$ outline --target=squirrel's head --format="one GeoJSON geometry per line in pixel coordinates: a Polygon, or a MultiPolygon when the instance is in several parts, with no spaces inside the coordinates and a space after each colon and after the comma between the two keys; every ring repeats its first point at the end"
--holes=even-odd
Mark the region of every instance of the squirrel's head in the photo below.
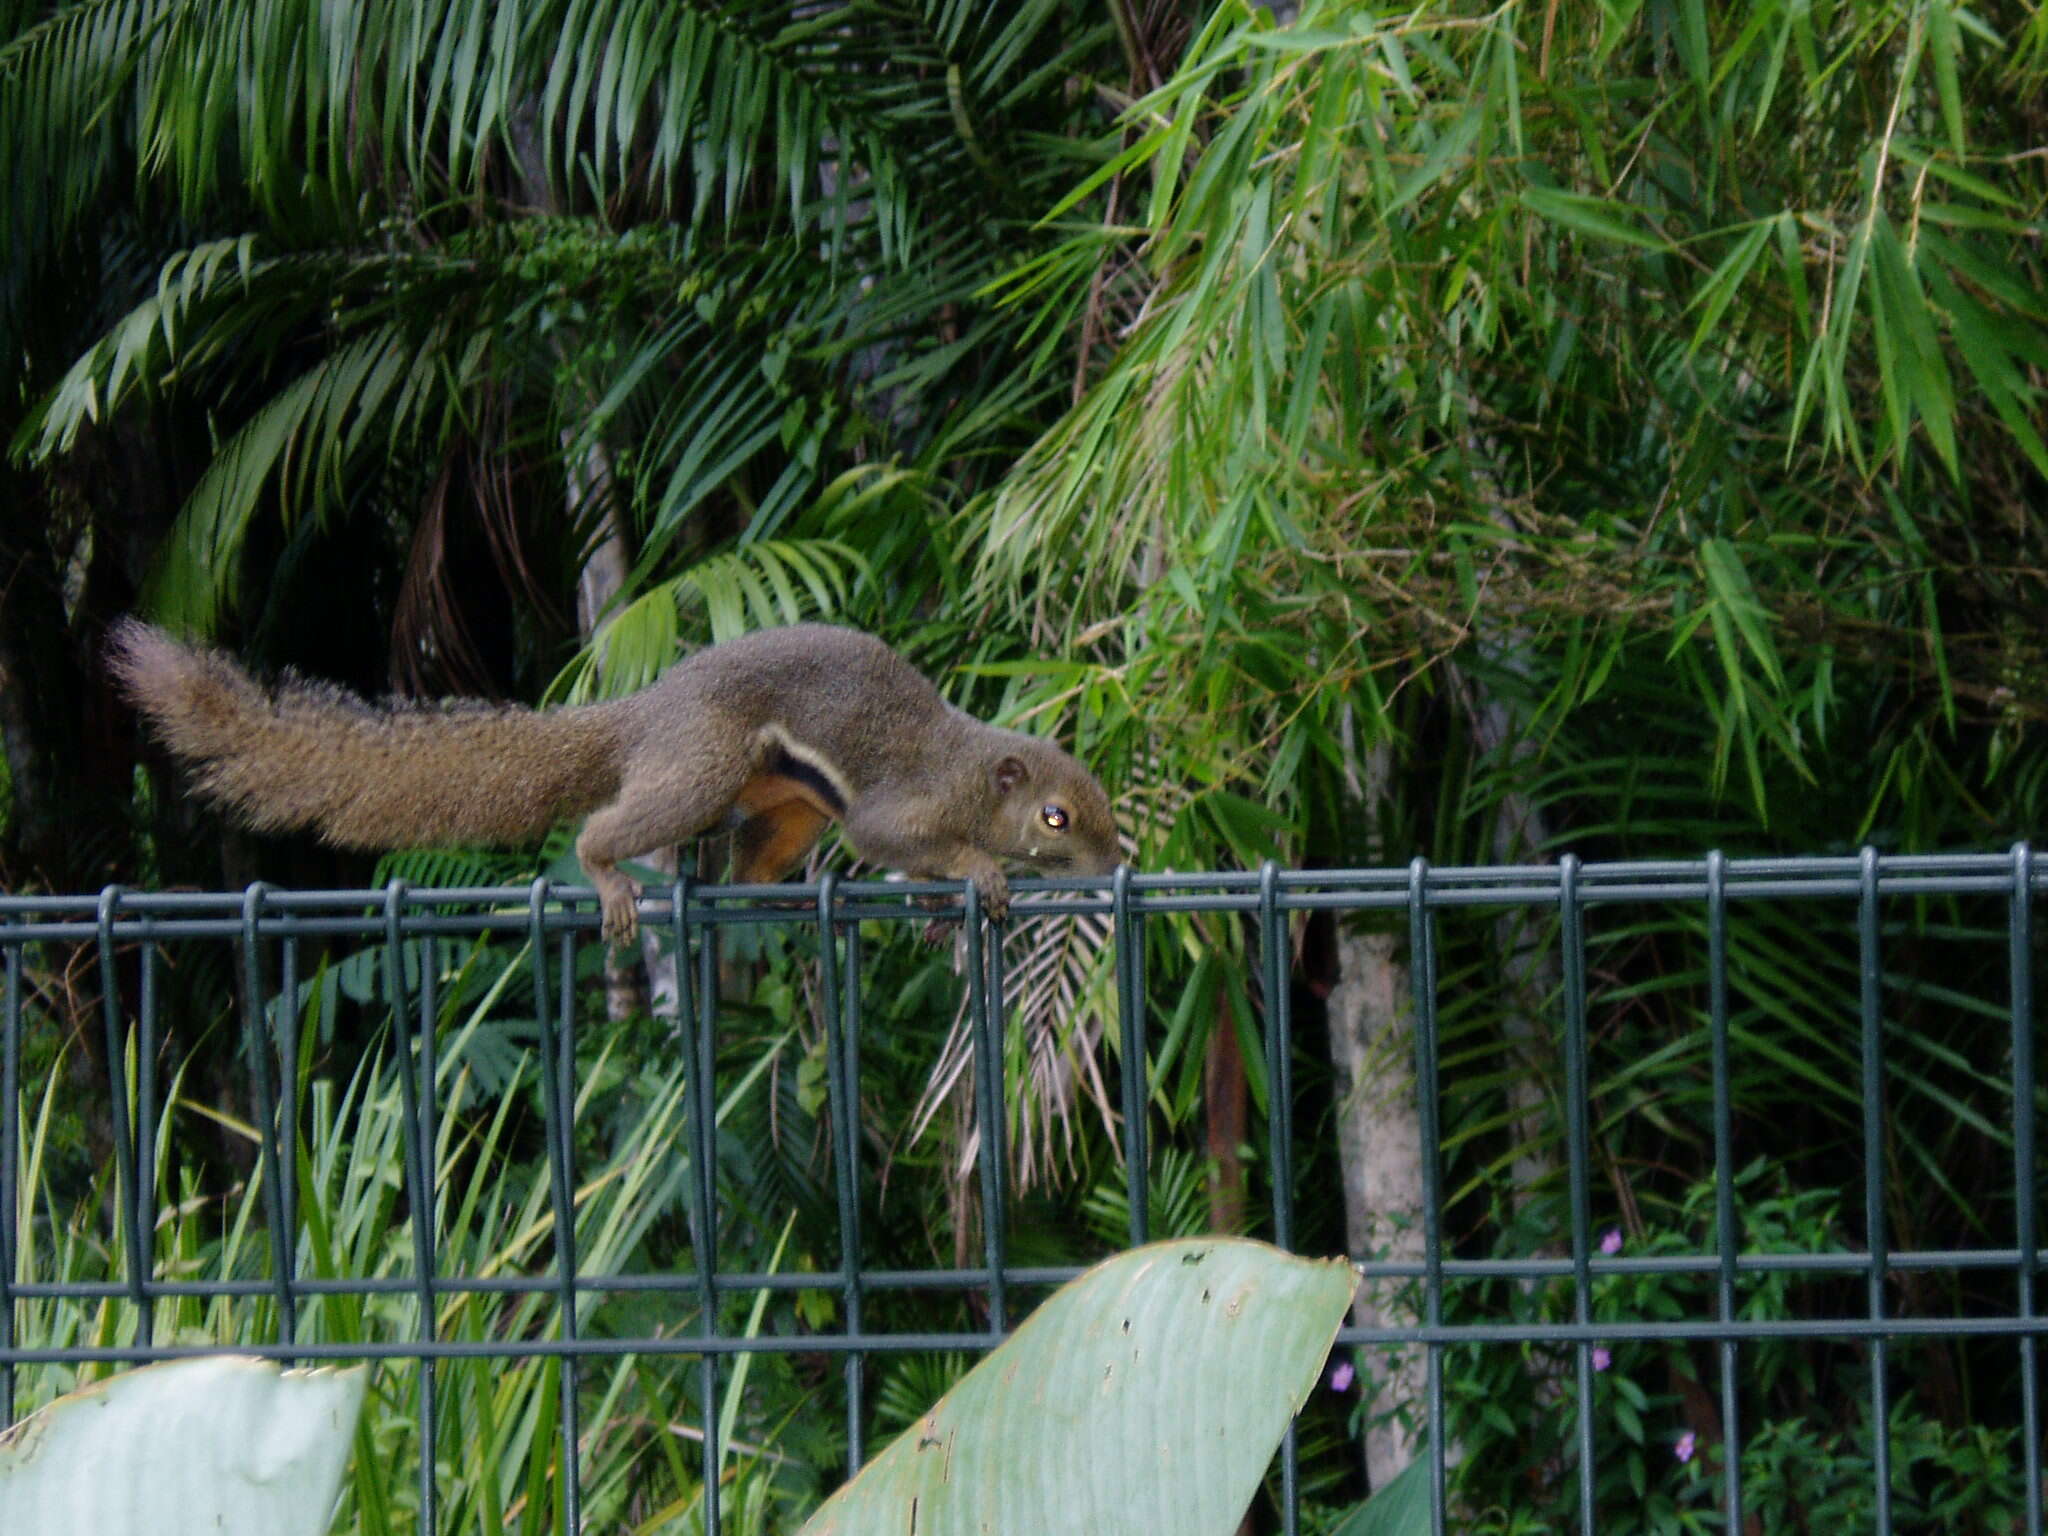
{"type": "Polygon", "coordinates": [[[1055,876],[1107,875],[1118,866],[1122,855],[1110,803],[1099,782],[1081,763],[1059,748],[1035,737],[1011,736],[1005,752],[989,768],[995,808],[991,853],[1055,876]]]}

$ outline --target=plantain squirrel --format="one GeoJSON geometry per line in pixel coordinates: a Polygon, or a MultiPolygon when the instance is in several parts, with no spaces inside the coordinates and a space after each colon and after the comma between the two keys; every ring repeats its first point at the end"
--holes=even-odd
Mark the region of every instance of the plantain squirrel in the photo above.
{"type": "Polygon", "coordinates": [[[1104,789],[1078,761],[1048,741],[985,724],[947,704],[928,680],[872,635],[816,623],[759,631],[694,652],[642,691],[618,700],[542,711],[465,701],[423,706],[371,704],[337,687],[288,679],[274,690],[260,685],[223,653],[190,647],[132,618],[111,632],[111,668],[174,755],[197,768],[196,786],[259,831],[315,827],[333,844],[362,848],[528,841],[564,817],[585,816],[576,851],[600,898],[604,939],[618,945],[636,936],[638,884],[616,868],[621,859],[680,842],[735,819],[735,877],[746,884],[781,879],[835,819],[861,857],[923,877],[971,880],[993,917],[1007,912],[1006,861],[1061,874],[1106,875],[1120,861],[1116,830],[1104,789]]]}

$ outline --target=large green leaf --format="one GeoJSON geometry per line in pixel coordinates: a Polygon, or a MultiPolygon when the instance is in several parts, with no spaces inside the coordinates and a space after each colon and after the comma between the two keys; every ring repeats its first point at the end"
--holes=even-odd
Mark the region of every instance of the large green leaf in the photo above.
{"type": "Polygon", "coordinates": [[[0,1531],[115,1536],[314,1536],[328,1528],[367,1378],[366,1369],[291,1371],[248,1357],[217,1356],[148,1366],[65,1395],[0,1435],[0,1531]]]}
{"type": "Polygon", "coordinates": [[[1430,1458],[1426,1448],[1399,1473],[1349,1514],[1335,1529],[1334,1536],[1418,1536],[1432,1529],[1430,1458]]]}
{"type": "Polygon", "coordinates": [[[1236,1529],[1289,1421],[1311,1390],[1352,1297],[1356,1276],[1343,1260],[1306,1260],[1246,1239],[1208,1239],[1155,1244],[1123,1254],[1069,1283],[812,1518],[802,1536],[850,1536],[854,1533],[1049,1532],[1175,1536],[1226,1536],[1236,1529]]]}

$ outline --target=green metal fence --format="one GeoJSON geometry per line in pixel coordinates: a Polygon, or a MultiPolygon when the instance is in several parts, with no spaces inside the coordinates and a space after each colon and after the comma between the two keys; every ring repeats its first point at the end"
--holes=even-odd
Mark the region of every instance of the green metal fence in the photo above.
{"type": "MultiPolygon", "coordinates": [[[[1011,978],[970,889],[826,880],[812,887],[678,886],[643,901],[643,914],[681,954],[681,1048],[694,1054],[684,1107],[691,1268],[675,1273],[595,1273],[580,1257],[572,1211],[579,1178],[574,1122],[578,957],[593,948],[598,915],[588,892],[537,882],[529,888],[182,894],[107,889],[96,897],[0,897],[0,1424],[50,1395],[57,1370],[208,1352],[204,1341],[154,1336],[156,1308],[175,1297],[262,1308],[271,1336],[235,1348],[283,1359],[390,1361],[413,1376],[421,1445],[436,1446],[440,1375],[455,1361],[558,1357],[561,1495],[569,1529],[579,1527],[580,1374],[595,1356],[699,1360],[707,1529],[718,1529],[720,1383],[743,1352],[836,1356],[849,1466],[870,1454],[871,1363],[898,1351],[985,1350],[1009,1332],[1034,1299],[1075,1271],[1012,1261],[998,1031],[1011,978]],[[409,1276],[321,1272],[299,1210],[302,1101],[296,1026],[313,948],[371,950],[400,1050],[405,1211],[437,1210],[436,967],[405,958],[422,938],[523,937],[536,1020],[553,1251],[544,1272],[475,1274],[448,1267],[437,1221],[409,1217],[409,1276]],[[875,923],[926,922],[918,895],[962,900],[981,1156],[979,1261],[959,1268],[862,1264],[862,1192],[878,1172],[858,1126],[865,977],[875,923]],[[839,1265],[826,1273],[742,1273],[720,1264],[714,1050],[721,945],[736,927],[803,927],[832,939],[817,946],[839,1265]],[[210,959],[235,965],[246,1101],[255,1107],[265,1261],[238,1275],[188,1275],[156,1257],[167,1019],[161,1004],[168,969],[210,959]],[[118,1209],[106,1218],[110,1276],[90,1283],[25,1279],[19,1213],[29,1132],[23,1110],[30,972],[86,976],[95,988],[118,1209]],[[510,1340],[442,1337],[436,1321],[451,1297],[548,1297],[547,1325],[510,1340]],[[416,1297],[420,1327],[408,1336],[335,1339],[301,1325],[310,1308],[401,1291],[416,1297]],[[722,1299],[800,1291],[829,1293],[838,1326],[793,1337],[729,1327],[722,1299]],[[983,1326],[939,1332],[898,1330],[875,1303],[901,1292],[972,1296],[983,1326]],[[586,1333],[580,1321],[594,1297],[670,1296],[694,1326],[586,1333]],[[40,1338],[34,1321],[65,1301],[94,1311],[94,1337],[40,1338]]],[[[1620,1340],[1710,1340],[1719,1356],[1725,1529],[1744,1528],[1740,1384],[1746,1347],[1765,1340],[1849,1341],[1869,1353],[1870,1424],[1890,1423],[1886,1351],[1908,1336],[2011,1337],[2019,1350],[2026,1531],[2042,1531],[2036,1128],[2032,909],[2047,880],[2024,844],[2003,855],[1733,859],[1537,866],[1247,873],[1019,883],[1013,924],[1092,913],[1113,918],[1122,1152],[1130,1170],[1149,1169],[1146,927],[1168,913],[1233,913],[1252,930],[1260,963],[1270,1156],[1263,1232],[1285,1247],[1296,1240],[1294,1059],[1321,1043],[1295,1039],[1289,1003],[1290,927],[1299,913],[1367,914],[1406,929],[1425,1172],[1421,1262],[1362,1261],[1366,1277],[1418,1282],[1411,1326],[1343,1333],[1343,1343],[1425,1345],[1434,1530],[1453,1522],[1444,1466],[1445,1349],[1565,1345],[1573,1354],[1558,1412],[1575,1414],[1580,1528],[1595,1529],[1595,1351],[1620,1340]],[[1738,1248],[1731,1094],[1731,993],[1751,985],[1729,962],[1730,911],[1750,903],[1795,904],[1855,951],[1859,991],[1864,1246],[1820,1254],[1747,1253],[1738,1248]],[[1885,914],[1926,898],[1968,898],[2002,909],[2009,987],[1984,1003],[2008,1018],[2014,1229],[1989,1247],[1906,1251],[1886,1238],[1885,914]],[[1445,1239],[1439,1146],[1439,927],[1451,913],[1518,909],[1554,916],[1570,1219],[1552,1258],[1460,1258],[1445,1239]],[[1690,1255],[1608,1256],[1594,1233],[1587,1077],[1590,927],[1644,909],[1688,911],[1705,930],[1713,1094],[1715,1245],[1690,1255]],[[1740,1316],[1741,1282],[1784,1270],[1859,1279],[1866,1305],[1842,1316],[1740,1316]],[[1603,1278],[1654,1273],[1709,1278],[1715,1299],[1709,1316],[1593,1318],[1590,1301],[1603,1278]],[[1892,1280],[1913,1271],[2005,1277],[2010,1307],[1986,1316],[1891,1315],[1892,1280]],[[1461,1281],[1505,1278],[1570,1286],[1569,1322],[1450,1317],[1446,1304],[1461,1281]]],[[[1889,1435],[1876,1434],[1872,1495],[1876,1530],[1892,1530],[1889,1435]]],[[[1280,1523],[1297,1529],[1296,1450],[1290,1442],[1276,1474],[1280,1523]]],[[[416,1468],[420,1529],[440,1529],[434,1454],[416,1468]]],[[[1147,1179],[1130,1183],[1128,1242],[1151,1236],[1147,1179]]]]}

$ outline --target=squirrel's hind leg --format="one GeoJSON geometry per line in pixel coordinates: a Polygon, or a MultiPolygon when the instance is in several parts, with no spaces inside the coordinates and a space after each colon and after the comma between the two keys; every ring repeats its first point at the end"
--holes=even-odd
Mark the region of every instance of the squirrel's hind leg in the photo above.
{"type": "Polygon", "coordinates": [[[578,857],[597,891],[602,912],[602,935],[610,946],[629,944],[637,937],[639,883],[617,869],[618,861],[682,842],[720,823],[736,800],[745,778],[745,766],[671,760],[657,773],[636,776],[629,772],[614,799],[588,816],[576,844],[578,857]]]}

